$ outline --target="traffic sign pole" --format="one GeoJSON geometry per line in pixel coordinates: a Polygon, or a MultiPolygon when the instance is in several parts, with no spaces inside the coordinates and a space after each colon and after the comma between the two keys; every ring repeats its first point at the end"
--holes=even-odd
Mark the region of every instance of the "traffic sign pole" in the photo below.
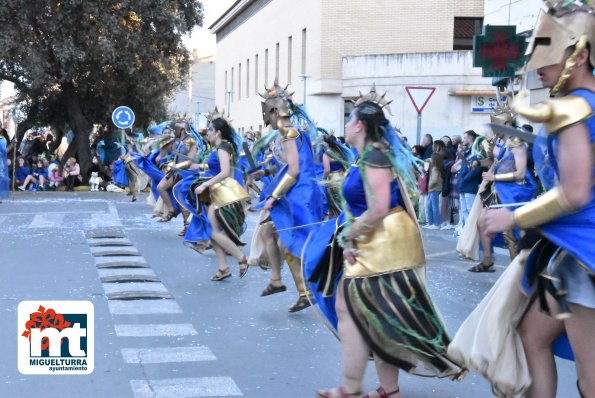
{"type": "Polygon", "coordinates": [[[418,112],[417,117],[417,142],[416,140],[417,145],[420,145],[421,141],[421,132],[422,116],[422,112],[418,112]]]}
{"type": "Polygon", "coordinates": [[[125,151],[125,129],[133,126],[135,119],[135,115],[133,111],[129,107],[123,106],[119,106],[113,111],[112,116],[112,121],[116,127],[121,129],[121,155],[124,155],[125,151]]]}
{"type": "Polygon", "coordinates": [[[426,87],[410,86],[406,86],[405,88],[409,97],[415,108],[417,112],[417,144],[419,145],[421,142],[421,134],[422,114],[423,110],[436,89],[435,87],[426,87]]]}

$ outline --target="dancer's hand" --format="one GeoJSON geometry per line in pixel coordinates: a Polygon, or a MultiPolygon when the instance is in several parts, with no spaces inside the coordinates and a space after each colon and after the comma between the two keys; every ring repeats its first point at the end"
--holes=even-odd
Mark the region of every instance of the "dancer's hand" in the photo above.
{"type": "Polygon", "coordinates": [[[353,243],[350,241],[345,243],[345,246],[343,251],[343,255],[344,259],[348,262],[348,264],[352,265],[356,264],[356,257],[358,253],[356,249],[353,247],[353,243]]]}
{"type": "Polygon", "coordinates": [[[265,176],[265,171],[263,170],[258,170],[250,174],[250,178],[251,176],[254,180],[258,180],[265,176]]]}
{"type": "Polygon", "coordinates": [[[506,231],[510,230],[514,228],[514,221],[512,212],[506,209],[502,208],[500,209],[496,209],[490,210],[484,209],[481,216],[479,223],[481,228],[484,229],[487,235],[493,235],[497,233],[506,231]]]}
{"type": "Polygon", "coordinates": [[[276,200],[275,199],[271,197],[266,202],[263,208],[265,210],[271,210],[273,206],[274,205],[276,200]]]}
{"type": "Polygon", "coordinates": [[[202,184],[200,185],[196,188],[194,192],[195,192],[196,195],[199,195],[207,188],[202,184]]]}
{"type": "Polygon", "coordinates": [[[488,172],[484,172],[483,174],[482,172],[482,179],[486,181],[495,181],[495,177],[493,173],[488,172]]]}

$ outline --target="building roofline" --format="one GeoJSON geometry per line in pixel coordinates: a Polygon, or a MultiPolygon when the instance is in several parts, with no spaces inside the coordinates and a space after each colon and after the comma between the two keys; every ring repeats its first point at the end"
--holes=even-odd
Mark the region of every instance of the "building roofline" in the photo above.
{"type": "Polygon", "coordinates": [[[214,22],[208,27],[212,34],[216,34],[241,13],[247,6],[251,4],[255,0],[236,0],[233,5],[229,8],[214,22]]]}

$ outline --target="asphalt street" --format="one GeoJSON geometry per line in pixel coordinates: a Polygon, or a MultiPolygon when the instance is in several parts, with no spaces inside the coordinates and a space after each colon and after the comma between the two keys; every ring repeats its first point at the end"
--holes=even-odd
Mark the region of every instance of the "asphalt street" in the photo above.
{"type": "MultiPolygon", "coordinates": [[[[151,210],[142,197],[134,204],[124,194],[100,192],[18,193],[0,205],[0,309],[5,321],[0,330],[0,338],[7,343],[0,350],[0,398],[46,397],[167,398],[237,396],[250,398],[313,397],[316,388],[337,386],[341,381],[339,344],[311,308],[293,315],[286,311],[297,297],[288,269],[283,274],[288,292],[260,298],[260,291],[267,285],[269,274],[252,267],[244,279],[239,280],[237,263],[231,261],[233,277],[218,283],[209,281],[217,269],[213,251],[201,255],[184,246],[177,234],[182,227],[181,216],[168,223],[158,223],[150,218],[151,210]],[[17,305],[24,300],[87,300],[93,303],[95,311],[95,370],[89,375],[22,375],[17,368],[17,341],[23,329],[17,323],[17,305]],[[100,257],[89,233],[98,230],[118,230],[129,244],[126,250],[137,250],[135,257],[145,268],[121,271],[98,267],[100,257]],[[127,290],[153,290],[171,298],[155,300],[108,300],[109,295],[127,290]],[[155,278],[152,282],[104,283],[100,279],[134,272],[155,278]]],[[[497,273],[476,275],[465,270],[472,264],[457,257],[451,231],[424,231],[429,290],[452,335],[502,272],[508,259],[502,254],[497,256],[497,273]]],[[[403,398],[444,397],[492,397],[490,385],[476,374],[470,374],[461,382],[422,378],[401,374],[400,385],[403,398]]],[[[558,360],[559,397],[576,398],[574,364],[558,360]]],[[[377,387],[374,366],[370,363],[365,382],[366,391],[377,387]]],[[[244,241],[249,243],[258,217],[250,215],[244,241]]]]}

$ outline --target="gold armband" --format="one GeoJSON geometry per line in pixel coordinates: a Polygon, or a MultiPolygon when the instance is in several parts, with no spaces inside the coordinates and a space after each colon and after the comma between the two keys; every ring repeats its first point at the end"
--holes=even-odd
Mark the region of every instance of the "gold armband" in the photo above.
{"type": "Polygon", "coordinates": [[[564,128],[580,122],[590,117],[593,112],[588,102],[580,96],[570,95],[563,97],[549,99],[533,106],[527,106],[519,103],[529,95],[524,91],[517,96],[512,107],[515,112],[534,122],[538,122],[544,124],[548,133],[557,133],[564,128]]]}
{"type": "Polygon", "coordinates": [[[298,130],[293,127],[287,128],[284,127],[282,122],[280,120],[278,123],[278,128],[282,137],[281,143],[290,140],[294,140],[298,138],[300,133],[299,134],[298,130]]]}
{"type": "Polygon", "coordinates": [[[198,165],[198,169],[204,171],[209,169],[209,167],[207,163],[202,163],[198,165]]]}
{"type": "Polygon", "coordinates": [[[508,172],[510,173],[505,173],[495,174],[494,176],[495,182],[511,182],[516,181],[516,178],[513,172],[508,172]]]}
{"type": "Polygon", "coordinates": [[[559,187],[555,187],[530,203],[515,210],[513,214],[514,225],[522,229],[532,228],[543,224],[566,214],[571,213],[571,209],[563,193],[559,187]]]}
{"type": "Polygon", "coordinates": [[[286,173],[281,180],[271,195],[276,201],[283,196],[296,184],[297,180],[293,177],[286,173]]]}
{"type": "Polygon", "coordinates": [[[175,167],[177,169],[187,169],[191,166],[192,162],[188,160],[186,160],[176,164],[175,167]]]}

